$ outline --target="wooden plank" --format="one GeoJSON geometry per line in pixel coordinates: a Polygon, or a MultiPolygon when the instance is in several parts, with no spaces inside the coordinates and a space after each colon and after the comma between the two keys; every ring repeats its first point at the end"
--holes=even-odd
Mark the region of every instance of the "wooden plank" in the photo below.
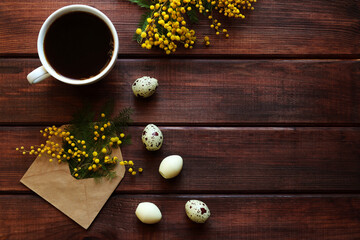
{"type": "Polygon", "coordinates": [[[343,196],[332,195],[322,196],[266,195],[253,196],[249,195],[162,195],[118,195],[112,196],[88,230],[83,229],[56,209],[37,196],[27,195],[1,195],[0,200],[0,223],[0,239],[124,239],[186,239],[275,239],[307,239],[348,240],[360,238],[360,221],[358,215],[360,208],[360,200],[359,195],[343,196]],[[191,222],[186,216],[184,209],[185,202],[191,199],[198,199],[203,201],[210,207],[211,215],[207,223],[201,225],[191,222]],[[137,205],[144,201],[150,201],[158,205],[162,212],[163,218],[160,223],[153,225],[142,224],[136,217],[134,213],[137,205]]]}
{"type": "MultiPolygon", "coordinates": [[[[225,38],[216,36],[213,30],[209,28],[210,23],[205,19],[193,28],[197,31],[199,40],[205,35],[211,36],[211,45],[208,49],[201,44],[201,40],[193,50],[180,49],[177,55],[221,55],[226,54],[237,55],[241,54],[250,55],[337,55],[343,56],[347,55],[357,57],[360,53],[359,43],[360,39],[360,2],[352,0],[340,1],[315,0],[311,1],[283,0],[261,0],[255,4],[255,11],[249,13],[245,21],[220,19],[229,31],[231,38],[226,40],[225,38]]],[[[43,22],[54,11],[63,6],[75,3],[89,4],[104,12],[114,23],[120,39],[120,55],[134,54],[139,55],[147,54],[158,55],[163,53],[159,50],[146,51],[134,42],[132,38],[140,17],[144,10],[126,1],[109,0],[99,1],[80,1],[66,0],[62,1],[38,0],[31,1],[17,0],[1,0],[0,5],[0,55],[19,54],[36,54],[36,47],[37,35],[43,22]]]]}
{"type": "Polygon", "coordinates": [[[114,69],[107,78],[95,84],[81,87],[67,85],[52,79],[30,86],[26,79],[26,74],[39,65],[39,61],[32,59],[0,59],[0,83],[3,87],[0,91],[0,124],[13,124],[64,123],[68,122],[84,101],[89,101],[98,106],[111,97],[116,100],[116,110],[130,105],[134,110],[134,123],[155,122],[159,124],[172,124],[231,125],[240,124],[259,125],[274,124],[278,125],[309,124],[358,124],[360,120],[360,61],[304,60],[199,60],[183,59],[179,60],[157,59],[127,59],[119,60],[114,69]],[[144,75],[159,78],[159,88],[154,96],[146,100],[135,98],[131,89],[131,85],[135,79],[144,75]]]}
{"type": "MultiPolygon", "coordinates": [[[[157,193],[191,193],[195,192],[208,193],[229,193],[250,192],[254,193],[285,192],[315,192],[319,193],[330,192],[356,192],[360,191],[360,128],[220,128],[198,127],[161,127],[164,135],[164,143],[160,151],[154,152],[147,152],[141,142],[142,127],[130,127],[129,132],[133,138],[133,144],[122,148],[124,160],[133,160],[137,167],[143,167],[145,172],[134,177],[127,174],[117,189],[118,192],[157,193]],[[157,171],[162,159],[173,154],[181,155],[185,161],[182,173],[177,177],[171,180],[164,180],[157,171]]],[[[34,157],[17,153],[14,149],[22,145],[27,146],[40,144],[44,141],[39,133],[40,127],[0,127],[0,177],[0,191],[14,191],[29,192],[19,181],[33,161],[34,157]]]]}

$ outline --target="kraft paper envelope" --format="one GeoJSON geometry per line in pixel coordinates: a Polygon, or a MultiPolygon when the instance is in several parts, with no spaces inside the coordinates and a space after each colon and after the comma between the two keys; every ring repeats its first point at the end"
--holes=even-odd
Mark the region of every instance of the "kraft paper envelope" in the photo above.
{"type": "MultiPolygon", "coordinates": [[[[20,181],[22,183],[72,219],[84,228],[87,229],[91,224],[106,202],[118,185],[124,176],[125,172],[125,167],[119,164],[115,167],[116,177],[111,180],[104,178],[97,182],[92,178],[78,180],[71,176],[69,167],[67,163],[63,163],[59,164],[55,161],[50,163],[48,155],[44,155],[37,157],[20,181]]],[[[117,156],[120,161],[123,161],[120,148],[117,148],[112,151],[112,156],[117,156]]],[[[61,138],[51,139],[55,142],[61,143],[61,138]]]]}

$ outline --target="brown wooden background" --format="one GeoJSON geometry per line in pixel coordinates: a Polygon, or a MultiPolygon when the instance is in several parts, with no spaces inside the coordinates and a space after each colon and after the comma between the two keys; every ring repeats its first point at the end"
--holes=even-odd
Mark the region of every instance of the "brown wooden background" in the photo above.
{"type": "Polygon", "coordinates": [[[143,10],[127,1],[117,0],[87,1],[1,0],[0,5],[0,234],[0,239],[247,239],[360,239],[360,63],[357,59],[360,55],[360,0],[318,0],[308,1],[286,0],[258,0],[252,13],[242,22],[231,20],[223,21],[232,37],[226,40],[215,36],[204,19],[194,28],[200,36],[206,34],[211,36],[212,46],[206,49],[200,43],[192,51],[181,49],[174,55],[167,57],[159,50],[143,50],[131,39],[143,10]],[[82,228],[18,182],[34,159],[14,152],[16,146],[37,144],[43,141],[38,131],[48,125],[67,123],[83,101],[92,101],[98,106],[108,98],[116,98],[116,110],[130,105],[134,110],[134,122],[128,131],[133,137],[133,144],[123,148],[124,158],[142,165],[145,170],[141,176],[133,177],[127,175],[87,231],[82,228]],[[73,3],[89,4],[104,12],[113,22],[118,32],[120,43],[119,59],[113,71],[101,82],[85,87],[70,86],[51,79],[33,86],[27,84],[26,75],[40,64],[36,51],[37,34],[45,18],[58,8],[73,3]],[[141,144],[140,133],[147,123],[156,123],[162,130],[166,140],[160,152],[147,152],[141,144]],[[199,225],[190,222],[184,212],[184,205],[188,199],[201,199],[209,205],[212,215],[207,224],[199,225]],[[135,79],[148,74],[159,79],[160,86],[156,94],[148,100],[135,99],[131,91],[131,84],[135,79]],[[163,221],[151,227],[140,223],[134,214],[137,203],[151,200],[162,209],[163,221]],[[184,168],[180,176],[167,182],[157,172],[160,161],[169,154],[180,154],[184,159],[184,168]]]}

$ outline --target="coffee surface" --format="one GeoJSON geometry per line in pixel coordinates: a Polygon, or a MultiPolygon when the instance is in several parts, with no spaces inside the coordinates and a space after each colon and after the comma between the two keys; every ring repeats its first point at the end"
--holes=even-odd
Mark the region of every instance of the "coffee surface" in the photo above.
{"type": "Polygon", "coordinates": [[[82,12],[72,12],[62,16],[54,21],[49,28],[45,36],[44,45],[44,50],[46,58],[55,71],[61,75],[69,78],[82,80],[89,78],[98,74],[107,66],[111,59],[114,47],[114,41],[110,30],[103,20],[90,13],[82,12]]]}

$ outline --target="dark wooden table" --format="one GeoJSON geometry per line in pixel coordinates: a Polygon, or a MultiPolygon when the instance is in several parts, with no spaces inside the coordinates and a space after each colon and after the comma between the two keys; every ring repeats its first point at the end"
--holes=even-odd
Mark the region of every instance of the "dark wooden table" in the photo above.
{"type": "Polygon", "coordinates": [[[199,35],[211,35],[212,45],[208,48],[199,44],[191,51],[182,49],[168,58],[159,50],[144,50],[131,40],[143,10],[127,1],[107,0],[98,1],[2,0],[0,6],[0,239],[280,239],[360,239],[360,61],[360,0],[337,1],[259,0],[253,12],[243,21],[224,21],[232,38],[226,40],[213,34],[205,19],[195,27],[199,35]],[[15,147],[42,143],[43,139],[38,133],[40,129],[53,124],[60,125],[68,122],[84,100],[93,101],[97,107],[111,97],[116,98],[116,110],[129,106],[134,108],[134,122],[128,131],[133,137],[133,145],[122,148],[124,159],[136,161],[145,168],[143,175],[135,177],[127,175],[101,211],[89,229],[85,230],[19,182],[35,158],[16,153],[15,147]],[[87,4],[97,8],[109,16],[117,29],[120,41],[119,59],[113,71],[102,81],[89,86],[79,87],[64,84],[52,78],[30,87],[25,76],[40,64],[36,49],[37,34],[45,18],[58,8],[73,3],[87,4]],[[131,92],[131,82],[145,74],[158,78],[160,86],[156,95],[145,101],[136,99],[131,92]],[[149,123],[157,124],[164,132],[165,142],[160,152],[148,152],[143,148],[140,137],[143,127],[149,123]],[[190,199],[201,199],[209,205],[212,215],[207,224],[199,225],[190,222],[184,212],[184,203],[190,199]],[[140,223],[134,214],[137,203],[150,200],[160,206],[164,219],[158,224],[151,226],[140,223]],[[157,172],[160,161],[169,154],[180,154],[185,162],[181,176],[166,182],[157,172]]]}

